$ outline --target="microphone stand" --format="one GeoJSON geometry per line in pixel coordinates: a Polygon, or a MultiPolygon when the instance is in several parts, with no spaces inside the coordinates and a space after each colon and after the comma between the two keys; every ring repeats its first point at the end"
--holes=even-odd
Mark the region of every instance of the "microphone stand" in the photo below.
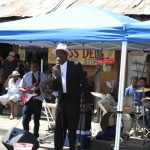
{"type": "MultiPolygon", "coordinates": [[[[144,124],[143,129],[143,136],[144,140],[143,145],[147,144],[146,143],[146,137],[144,136],[148,135],[146,133],[146,130],[149,134],[150,132],[146,127],[145,122],[145,114],[146,116],[145,111],[145,107],[143,103],[142,102],[143,114],[143,126],[144,124]]],[[[143,100],[145,98],[144,94],[145,96],[144,88],[143,90],[143,94],[142,98],[143,100]]]]}
{"type": "Polygon", "coordinates": [[[81,143],[82,138],[81,137],[82,123],[82,117],[85,109],[84,108],[84,95],[82,92],[81,97],[81,102],[80,100],[81,104],[80,106],[81,106],[80,114],[79,127],[79,134],[77,146],[77,150],[81,150],[81,146],[82,148],[81,143]]]}
{"type": "Polygon", "coordinates": [[[98,68],[92,78],[94,78],[101,69],[99,68],[98,68]]]}
{"type": "Polygon", "coordinates": [[[81,111],[80,118],[79,131],[79,136],[77,146],[77,150],[81,150],[81,134],[82,120],[82,115],[84,111],[83,108],[83,104],[81,104],[81,111]]]}

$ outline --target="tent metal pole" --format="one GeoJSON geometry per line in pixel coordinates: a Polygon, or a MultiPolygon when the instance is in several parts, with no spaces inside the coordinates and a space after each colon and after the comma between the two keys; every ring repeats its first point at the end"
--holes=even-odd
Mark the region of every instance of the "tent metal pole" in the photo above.
{"type": "MultiPolygon", "coordinates": [[[[94,105],[94,111],[95,109],[97,113],[96,114],[94,117],[94,122],[96,123],[100,122],[101,118],[101,110],[99,110],[98,104],[97,104],[100,99],[96,97],[95,96],[94,105]]],[[[100,72],[101,70],[100,65],[95,66],[97,67],[96,70],[97,68],[95,79],[95,91],[99,93],[100,93],[100,81],[101,83],[100,78],[100,72]]],[[[97,59],[99,59],[102,55],[102,49],[98,51],[97,52],[97,59]]]]}
{"type": "Polygon", "coordinates": [[[41,59],[41,73],[43,73],[43,59],[41,59]]]}
{"type": "Polygon", "coordinates": [[[120,138],[121,126],[122,110],[123,103],[124,89],[125,74],[126,68],[127,51],[127,42],[122,42],[121,58],[120,72],[119,83],[118,101],[117,112],[117,120],[116,129],[115,144],[114,150],[119,150],[120,142],[120,138]]]}

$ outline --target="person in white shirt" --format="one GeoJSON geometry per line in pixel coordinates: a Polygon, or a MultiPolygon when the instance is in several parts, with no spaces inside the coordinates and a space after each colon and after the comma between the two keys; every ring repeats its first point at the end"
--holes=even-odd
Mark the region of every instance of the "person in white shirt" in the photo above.
{"type": "MultiPolygon", "coordinates": [[[[39,65],[37,60],[32,60],[30,65],[31,71],[25,74],[22,79],[19,86],[19,89],[22,93],[22,98],[24,94],[27,96],[29,95],[36,94],[36,95],[29,98],[26,97],[26,100],[24,100],[24,104],[25,102],[23,109],[23,122],[22,120],[23,128],[24,130],[29,131],[29,122],[30,124],[32,113],[34,116],[34,125],[33,134],[37,139],[39,136],[40,118],[41,117],[42,103],[45,97],[44,96],[45,87],[47,83],[47,78],[45,74],[40,72],[39,69],[39,65]],[[31,87],[36,83],[38,83],[38,85],[32,88],[31,87]],[[31,88],[26,88],[29,87],[31,88]]],[[[22,100],[23,102],[23,99],[22,100]]]]}
{"type": "Polygon", "coordinates": [[[17,72],[19,71],[13,71],[11,75],[10,74],[6,81],[4,85],[4,86],[6,89],[7,91],[8,89],[7,94],[0,96],[0,104],[4,106],[9,102],[10,104],[11,111],[10,115],[10,119],[14,119],[14,103],[19,102],[17,101],[21,100],[21,92],[19,90],[19,85],[21,80],[19,76],[21,75],[17,72]]]}

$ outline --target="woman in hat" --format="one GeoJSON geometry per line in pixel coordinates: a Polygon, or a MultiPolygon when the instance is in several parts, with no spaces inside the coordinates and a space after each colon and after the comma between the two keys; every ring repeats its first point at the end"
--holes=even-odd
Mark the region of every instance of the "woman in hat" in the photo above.
{"type": "Polygon", "coordinates": [[[9,75],[9,76],[4,84],[4,86],[6,89],[7,91],[8,89],[7,94],[0,96],[0,100],[1,108],[5,108],[4,107],[9,101],[11,110],[10,116],[10,119],[14,119],[14,103],[19,101],[21,98],[21,92],[19,90],[19,86],[21,79],[19,78],[20,74],[19,75],[18,71],[13,71],[11,75],[9,75]]]}

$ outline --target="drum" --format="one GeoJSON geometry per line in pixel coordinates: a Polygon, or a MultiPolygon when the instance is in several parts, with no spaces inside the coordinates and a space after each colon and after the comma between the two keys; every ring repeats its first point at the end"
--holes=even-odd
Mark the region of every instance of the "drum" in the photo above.
{"type": "MultiPolygon", "coordinates": [[[[109,112],[105,114],[104,115],[101,120],[100,126],[101,126],[102,131],[106,131],[109,125],[110,126],[115,126],[116,124],[117,117],[115,113],[109,112]]],[[[125,133],[130,132],[132,125],[132,119],[130,115],[129,114],[125,114],[125,112],[122,116],[121,126],[122,128],[122,132],[125,133]]]]}
{"type": "Polygon", "coordinates": [[[123,103],[123,112],[125,113],[129,113],[129,114],[134,112],[134,98],[130,96],[124,96],[123,103]]]}
{"type": "Polygon", "coordinates": [[[143,114],[144,110],[143,106],[134,106],[134,113],[139,114],[143,114]]]}
{"type": "MultiPolygon", "coordinates": [[[[121,124],[122,122],[121,126],[123,130],[122,131],[122,132],[126,132],[126,133],[130,131],[132,126],[132,119],[130,115],[128,114],[124,114],[126,113],[122,114],[122,120],[121,124]]],[[[116,124],[117,116],[116,116],[113,114],[112,114],[109,119],[109,126],[114,126],[116,124]]]]}
{"type": "Polygon", "coordinates": [[[122,117],[122,121],[123,131],[121,131],[125,133],[130,132],[132,125],[133,121],[132,123],[132,119],[130,115],[128,114],[123,114],[122,117]]]}
{"type": "Polygon", "coordinates": [[[150,109],[150,100],[145,98],[142,102],[142,104],[145,108],[150,109]]]}
{"type": "Polygon", "coordinates": [[[108,94],[98,102],[98,104],[100,108],[101,109],[105,112],[104,113],[111,111],[114,107],[116,107],[117,104],[114,98],[109,94],[108,94]]]}

